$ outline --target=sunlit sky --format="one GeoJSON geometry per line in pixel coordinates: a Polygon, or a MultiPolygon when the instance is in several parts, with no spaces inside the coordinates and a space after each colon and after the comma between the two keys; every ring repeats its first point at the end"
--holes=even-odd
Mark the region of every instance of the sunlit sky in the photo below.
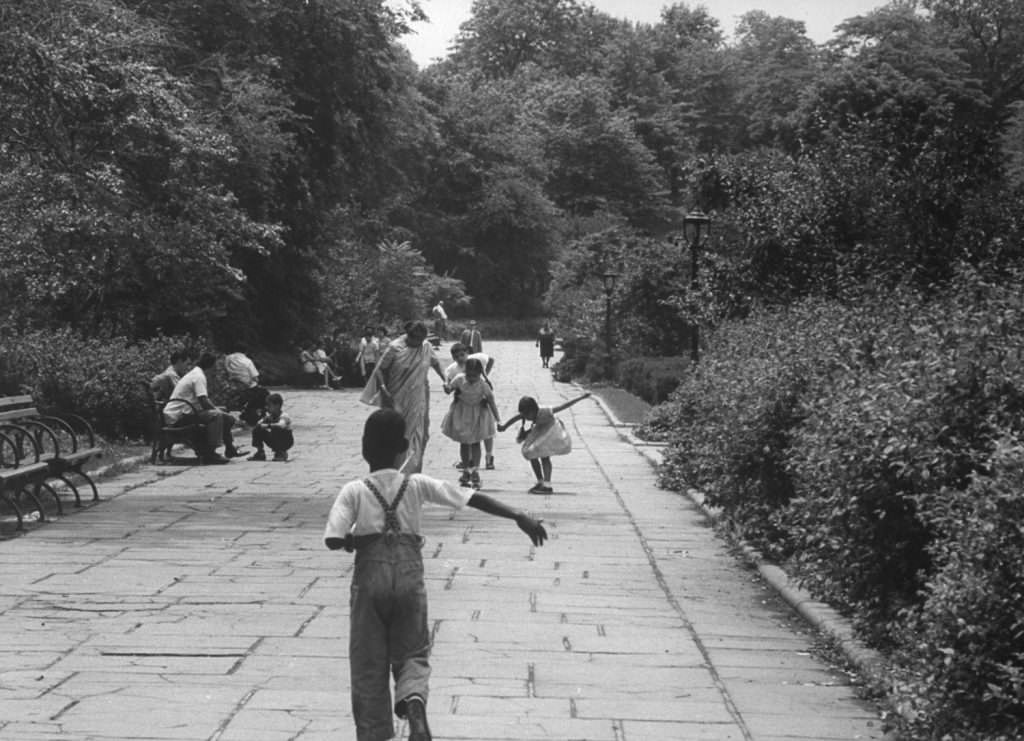
{"type": "MultiPolygon", "coordinates": [[[[807,35],[818,44],[832,38],[834,27],[845,19],[865,13],[886,3],[880,0],[704,0],[685,3],[692,8],[702,5],[719,20],[724,33],[731,34],[739,17],[750,10],[762,10],[773,16],[782,16],[806,23],[807,35]]],[[[459,25],[469,18],[472,0],[421,0],[422,7],[431,20],[430,24],[416,24],[415,33],[403,39],[413,58],[422,67],[445,55],[458,31],[459,25]]],[[[625,18],[637,22],[654,23],[659,20],[662,8],[673,3],[663,0],[583,0],[581,1],[617,18],[625,18]]]]}

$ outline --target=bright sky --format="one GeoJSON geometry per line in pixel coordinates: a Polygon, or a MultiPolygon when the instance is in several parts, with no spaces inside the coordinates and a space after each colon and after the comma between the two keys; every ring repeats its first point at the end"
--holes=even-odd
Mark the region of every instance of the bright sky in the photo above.
{"type": "MultiPolygon", "coordinates": [[[[693,0],[685,3],[692,8],[703,5],[719,20],[724,33],[731,34],[739,17],[750,10],[763,10],[769,14],[804,21],[809,37],[818,44],[832,38],[834,27],[847,18],[862,14],[885,4],[885,0],[693,0]]],[[[416,33],[403,39],[414,59],[421,67],[427,65],[436,58],[444,57],[462,22],[468,19],[473,0],[421,0],[421,5],[431,20],[431,24],[416,24],[416,33]]],[[[654,24],[659,21],[662,7],[672,4],[671,0],[582,0],[613,17],[654,24]]]]}

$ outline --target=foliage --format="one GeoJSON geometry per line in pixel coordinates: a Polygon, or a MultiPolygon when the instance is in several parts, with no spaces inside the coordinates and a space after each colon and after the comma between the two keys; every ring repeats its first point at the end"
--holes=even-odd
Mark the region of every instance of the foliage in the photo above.
{"type": "Polygon", "coordinates": [[[71,329],[41,330],[6,336],[2,354],[0,386],[8,391],[31,394],[40,408],[53,412],[78,414],[91,422],[97,432],[112,439],[141,438],[148,430],[148,380],[167,367],[170,354],[177,349],[189,350],[196,356],[206,348],[189,337],[158,336],[149,340],[137,342],[123,336],[86,336],[71,329]]]}
{"type": "Polygon", "coordinates": [[[981,472],[972,475],[969,485],[961,489],[944,488],[918,505],[920,512],[935,535],[928,552],[934,565],[919,600],[901,616],[900,634],[907,671],[896,687],[904,713],[920,733],[936,727],[957,738],[1012,738],[1024,724],[1024,578],[1020,566],[1024,559],[1024,448],[1016,434],[999,437],[981,472]]]}
{"type": "Polygon", "coordinates": [[[684,375],[689,371],[690,361],[689,357],[632,357],[621,361],[617,366],[615,380],[617,385],[653,405],[658,405],[665,401],[678,386],[684,375]]]}
{"type": "Polygon", "coordinates": [[[708,503],[722,508],[731,527],[771,555],[785,561],[811,592],[852,615],[863,636],[896,652],[906,675],[897,688],[920,723],[969,739],[963,728],[1004,730],[1019,721],[1021,656],[1015,650],[1024,618],[1020,595],[1020,531],[1016,516],[1019,468],[1017,447],[999,441],[1019,435],[1024,423],[1024,368],[1018,351],[1024,336],[1022,279],[961,267],[952,286],[941,292],[924,292],[908,286],[852,293],[841,301],[809,299],[783,309],[759,310],[743,321],[726,323],[717,329],[699,366],[685,376],[669,402],[655,409],[639,434],[668,438],[663,484],[678,489],[694,486],[706,492],[708,503]]]}

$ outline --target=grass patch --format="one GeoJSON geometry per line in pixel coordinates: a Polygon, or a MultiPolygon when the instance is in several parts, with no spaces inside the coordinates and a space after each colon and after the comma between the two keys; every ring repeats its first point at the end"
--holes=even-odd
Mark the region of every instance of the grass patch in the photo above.
{"type": "Polygon", "coordinates": [[[587,388],[595,396],[599,397],[619,421],[626,424],[640,424],[651,409],[651,405],[639,397],[617,386],[595,385],[587,388]]]}

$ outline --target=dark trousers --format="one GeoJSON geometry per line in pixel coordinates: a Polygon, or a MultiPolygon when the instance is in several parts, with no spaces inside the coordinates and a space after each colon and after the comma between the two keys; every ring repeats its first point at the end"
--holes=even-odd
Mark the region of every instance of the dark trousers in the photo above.
{"type": "Polygon", "coordinates": [[[430,671],[429,658],[431,642],[427,616],[427,599],[421,553],[422,538],[409,534],[365,536],[357,544],[350,603],[350,659],[352,706],[358,741],[380,741],[394,736],[392,711],[404,718],[407,699],[416,695],[427,701],[430,671]],[[392,709],[390,683],[392,675],[395,683],[395,703],[392,709]]]}
{"type": "Polygon", "coordinates": [[[290,449],[294,444],[294,439],[293,430],[275,427],[268,428],[257,426],[252,429],[252,444],[258,451],[262,451],[265,445],[269,447],[274,453],[284,452],[290,449]]]}
{"type": "Polygon", "coordinates": [[[239,400],[241,403],[240,419],[250,426],[253,426],[264,415],[266,399],[270,392],[263,386],[258,385],[243,390],[239,395],[239,400]]]}

